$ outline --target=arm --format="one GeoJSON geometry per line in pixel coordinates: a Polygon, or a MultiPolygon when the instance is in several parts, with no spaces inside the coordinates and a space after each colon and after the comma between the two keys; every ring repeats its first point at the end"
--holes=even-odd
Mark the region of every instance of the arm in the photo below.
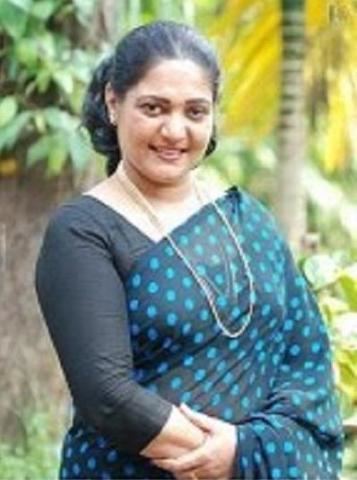
{"type": "Polygon", "coordinates": [[[39,301],[52,339],[65,375],[74,403],[85,420],[113,442],[123,452],[143,454],[149,456],[159,456],[176,455],[201,444],[204,435],[172,405],[165,400],[140,386],[132,378],[132,358],[124,289],[110,255],[110,241],[96,219],[92,219],[89,214],[73,206],[65,206],[59,210],[48,227],[37,265],[36,274],[36,287],[39,301]]]}

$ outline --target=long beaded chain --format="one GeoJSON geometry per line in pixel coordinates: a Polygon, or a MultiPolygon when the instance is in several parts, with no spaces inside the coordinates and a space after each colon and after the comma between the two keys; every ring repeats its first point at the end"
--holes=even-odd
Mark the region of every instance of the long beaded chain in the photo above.
{"type": "MultiPolygon", "coordinates": [[[[184,263],[203,292],[217,324],[224,334],[230,338],[236,338],[243,334],[250,322],[252,317],[255,304],[255,293],[253,276],[248,261],[240,244],[225,214],[217,204],[215,200],[210,198],[206,191],[206,199],[211,203],[227,229],[233,241],[242,260],[243,266],[248,280],[249,288],[249,306],[247,316],[247,320],[244,321],[242,326],[236,332],[232,332],[227,329],[223,323],[216,307],[213,296],[207,281],[198,274],[191,263],[166,230],[150,203],[128,177],[123,169],[119,169],[116,175],[121,185],[127,194],[134,202],[136,201],[143,209],[154,227],[166,238],[177,255],[184,263]]],[[[203,194],[199,190],[197,183],[194,182],[195,191],[198,198],[203,206],[204,202],[203,194]]]]}

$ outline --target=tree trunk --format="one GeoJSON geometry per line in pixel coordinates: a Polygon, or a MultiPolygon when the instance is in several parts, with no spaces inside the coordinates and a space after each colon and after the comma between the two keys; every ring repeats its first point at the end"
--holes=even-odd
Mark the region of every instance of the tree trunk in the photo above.
{"type": "Polygon", "coordinates": [[[54,208],[66,198],[73,195],[73,182],[69,174],[65,174],[55,180],[46,181],[38,169],[29,173],[0,179],[1,200],[0,226],[1,262],[1,288],[0,325],[1,332],[0,365],[0,422],[1,440],[6,441],[23,436],[24,431],[21,421],[21,415],[25,408],[32,408],[51,397],[59,405],[63,399],[65,390],[63,381],[38,308],[34,287],[34,268],[45,227],[54,208]]]}
{"type": "Polygon", "coordinates": [[[291,245],[298,249],[306,232],[306,201],[303,180],[303,172],[306,153],[306,128],[304,106],[304,81],[303,77],[304,57],[304,0],[282,0],[282,49],[281,72],[281,96],[280,115],[278,129],[278,155],[279,165],[277,177],[275,205],[278,219],[291,245]]]}
{"type": "Polygon", "coordinates": [[[97,49],[101,46],[101,43],[105,43],[114,46],[118,39],[119,25],[119,15],[125,14],[125,3],[114,0],[101,0],[96,3],[92,24],[92,28],[88,32],[88,40],[91,46],[97,49]]]}

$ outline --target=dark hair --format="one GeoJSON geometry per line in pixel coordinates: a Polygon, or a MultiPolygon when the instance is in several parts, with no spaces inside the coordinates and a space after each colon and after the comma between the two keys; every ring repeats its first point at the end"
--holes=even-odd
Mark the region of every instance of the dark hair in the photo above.
{"type": "MultiPolygon", "coordinates": [[[[190,59],[205,69],[209,75],[211,81],[213,100],[217,101],[220,79],[220,71],[215,52],[207,40],[192,28],[186,25],[170,21],[158,21],[133,29],[118,44],[113,55],[104,59],[95,70],[84,99],[82,114],[83,125],[88,129],[94,149],[107,157],[106,174],[111,175],[115,170],[121,158],[120,146],[118,144],[116,129],[110,122],[105,102],[105,87],[108,82],[118,95],[123,97],[131,87],[137,84],[140,80],[153,65],[163,59],[190,59]]],[[[211,154],[216,146],[216,129],[214,128],[204,156],[211,154]]]]}

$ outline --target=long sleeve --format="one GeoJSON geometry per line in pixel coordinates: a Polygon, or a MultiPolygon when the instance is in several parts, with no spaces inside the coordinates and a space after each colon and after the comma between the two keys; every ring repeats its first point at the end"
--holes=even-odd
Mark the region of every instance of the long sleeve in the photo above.
{"type": "Polygon", "coordinates": [[[312,296],[302,276],[297,272],[290,253],[285,249],[285,286],[286,290],[284,322],[280,333],[281,357],[274,359],[275,364],[279,364],[278,374],[271,378],[271,392],[262,409],[250,413],[237,427],[238,444],[234,478],[255,479],[333,479],[338,477],[341,465],[342,428],[335,397],[328,337],[315,300],[312,296]]]}
{"type": "Polygon", "coordinates": [[[71,204],[59,208],[48,226],[36,268],[36,288],[40,305],[61,364],[75,405],[83,418],[124,452],[137,454],[159,433],[170,413],[171,404],[159,396],[143,388],[133,380],[133,365],[123,284],[114,265],[110,249],[110,237],[103,230],[97,218],[71,204]]]}

